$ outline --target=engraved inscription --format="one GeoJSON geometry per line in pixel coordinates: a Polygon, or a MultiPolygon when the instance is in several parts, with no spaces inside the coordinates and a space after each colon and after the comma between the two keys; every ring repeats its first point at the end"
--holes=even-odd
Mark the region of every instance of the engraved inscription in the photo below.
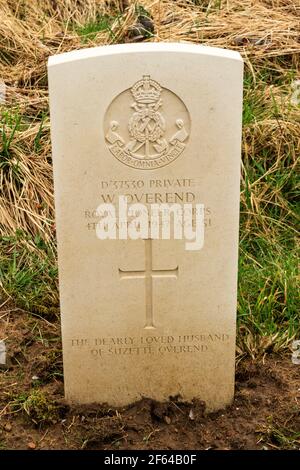
{"type": "Polygon", "coordinates": [[[91,340],[75,338],[71,339],[71,346],[74,351],[79,350],[85,350],[94,358],[102,358],[108,356],[130,356],[151,355],[182,354],[190,354],[205,353],[219,345],[225,346],[230,344],[231,335],[224,333],[215,333],[211,332],[209,333],[189,334],[161,336],[150,335],[145,336],[113,337],[96,337],[91,340]]]}
{"type": "Polygon", "coordinates": [[[152,270],[152,239],[145,239],[145,271],[127,271],[119,269],[120,279],[137,279],[144,278],[146,283],[145,288],[146,317],[145,329],[154,329],[155,327],[153,321],[153,281],[152,281],[154,277],[159,278],[163,277],[176,278],[178,277],[178,267],[168,270],[152,270]]]}
{"type": "Polygon", "coordinates": [[[114,99],[108,109],[105,116],[104,129],[106,142],[111,153],[120,161],[126,165],[138,169],[153,169],[162,167],[177,159],[185,149],[190,133],[190,118],[186,107],[179,97],[169,90],[165,89],[148,75],[144,75],[142,79],[136,82],[130,90],[126,90],[114,99]]]}
{"type": "MultiPolygon", "coordinates": [[[[118,197],[121,191],[127,199],[128,204],[140,203],[145,204],[175,204],[195,203],[201,201],[203,194],[201,191],[201,179],[184,177],[183,178],[149,179],[116,180],[108,179],[104,179],[99,182],[99,199],[101,203],[115,204],[118,208],[118,197]]],[[[98,224],[99,212],[94,208],[90,208],[86,207],[83,214],[86,223],[85,227],[90,231],[95,231],[98,224]]],[[[212,208],[206,206],[204,209],[204,223],[205,229],[210,229],[212,225],[212,208]]],[[[135,223],[129,215],[127,221],[120,221],[117,213],[116,228],[118,229],[123,226],[135,223]]],[[[197,209],[193,206],[192,210],[192,228],[195,229],[197,209]]],[[[166,226],[166,219],[163,224],[166,226]]]]}

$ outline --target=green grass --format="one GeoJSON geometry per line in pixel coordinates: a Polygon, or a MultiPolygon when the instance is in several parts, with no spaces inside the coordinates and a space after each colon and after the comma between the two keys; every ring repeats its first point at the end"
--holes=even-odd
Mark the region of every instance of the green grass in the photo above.
{"type": "Polygon", "coordinates": [[[99,32],[103,32],[104,31],[108,32],[112,39],[114,38],[113,30],[112,32],[111,27],[114,18],[107,15],[97,15],[96,19],[91,20],[83,25],[75,27],[75,30],[79,36],[81,36],[83,43],[94,40],[99,32]]]}
{"type": "Polygon", "coordinates": [[[299,292],[297,284],[297,272],[298,266],[296,249],[290,250],[279,245],[273,246],[264,239],[257,239],[255,247],[250,247],[245,243],[241,243],[239,263],[238,324],[250,324],[256,333],[263,335],[272,335],[283,330],[289,332],[290,336],[299,331],[299,292]]]}
{"type": "Polygon", "coordinates": [[[252,75],[248,74],[244,80],[244,92],[243,115],[243,125],[245,126],[258,121],[264,118],[268,113],[268,109],[264,103],[264,97],[266,85],[263,81],[259,87],[253,81],[252,75]]]}
{"type": "Polygon", "coordinates": [[[5,291],[14,301],[18,307],[40,315],[47,316],[57,315],[58,311],[57,272],[56,261],[51,250],[44,242],[41,237],[37,236],[33,239],[29,236],[25,236],[21,231],[12,237],[2,237],[0,241],[0,282],[5,291]]]}
{"type": "MultiPolygon", "coordinates": [[[[280,425],[279,423],[273,422],[273,418],[269,416],[268,423],[261,431],[261,435],[260,442],[264,442],[274,449],[274,448],[282,450],[298,450],[300,442],[300,434],[299,430],[293,429],[293,426],[298,424],[289,421],[289,426],[285,425],[280,425]]],[[[296,409],[295,414],[295,419],[298,413],[298,409],[296,409]]]]}
{"type": "Polygon", "coordinates": [[[299,221],[300,181],[296,169],[299,147],[297,123],[297,109],[290,104],[290,85],[294,75],[289,71],[276,71],[276,81],[270,81],[270,74],[264,69],[259,69],[255,75],[246,70],[244,88],[243,131],[243,162],[241,192],[240,243],[238,301],[238,323],[241,327],[245,326],[255,336],[291,337],[300,334],[299,303],[299,274],[298,270],[299,248],[297,226],[299,221]]]}
{"type": "Polygon", "coordinates": [[[17,113],[11,113],[8,111],[4,111],[1,116],[1,123],[2,125],[0,130],[1,136],[0,164],[0,170],[5,171],[6,168],[12,166],[14,169],[14,171],[17,171],[18,162],[14,163],[11,163],[12,157],[11,149],[11,145],[14,139],[16,133],[21,127],[21,116],[17,113]]]}
{"type": "Polygon", "coordinates": [[[39,425],[43,425],[57,422],[59,418],[59,408],[53,401],[53,399],[49,399],[45,393],[38,389],[34,389],[27,392],[25,392],[13,397],[10,403],[13,412],[18,412],[22,411],[26,413],[26,414],[34,424],[39,425]]]}
{"type": "Polygon", "coordinates": [[[5,450],[7,448],[4,440],[2,439],[0,439],[0,450],[5,450]]]}

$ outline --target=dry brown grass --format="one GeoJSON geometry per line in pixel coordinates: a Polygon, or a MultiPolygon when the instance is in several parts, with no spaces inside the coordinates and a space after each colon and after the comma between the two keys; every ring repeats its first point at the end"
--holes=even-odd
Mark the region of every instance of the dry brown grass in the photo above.
{"type": "MultiPolygon", "coordinates": [[[[199,1],[183,0],[179,1],[161,0],[128,1],[66,0],[58,2],[53,0],[36,0],[32,1],[0,0],[0,75],[7,86],[7,102],[10,114],[12,109],[21,117],[21,124],[15,132],[6,159],[2,159],[0,224],[1,234],[10,234],[20,227],[30,234],[42,234],[47,242],[53,239],[54,213],[51,168],[51,152],[49,138],[48,102],[46,64],[48,56],[77,48],[135,40],[129,34],[137,20],[137,5],[142,5],[151,15],[156,33],[148,41],[186,41],[234,49],[241,52],[249,69],[255,78],[259,69],[268,66],[280,72],[283,63],[298,70],[300,46],[299,38],[300,16],[300,6],[293,0],[271,1],[267,0],[199,1]],[[88,23],[92,23],[105,14],[116,17],[109,28],[92,35],[86,35],[84,43],[77,29],[88,23]],[[42,124],[42,139],[37,152],[34,143],[39,129],[42,112],[46,115],[42,124]]],[[[277,147],[289,142],[291,134],[299,133],[299,127],[291,115],[289,122],[283,121],[280,127],[275,120],[265,120],[246,129],[245,153],[252,149],[254,140],[256,145],[264,145],[265,136],[274,140],[277,147]]],[[[2,106],[2,124],[9,137],[14,126],[5,119],[6,106],[2,106]]],[[[254,194],[253,211],[258,212],[254,194]]]]}

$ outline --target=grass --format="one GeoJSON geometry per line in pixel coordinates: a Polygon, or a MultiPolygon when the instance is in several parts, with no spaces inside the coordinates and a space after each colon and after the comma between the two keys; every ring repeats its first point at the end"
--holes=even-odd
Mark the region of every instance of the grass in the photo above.
{"type": "MultiPolygon", "coordinates": [[[[295,450],[299,449],[300,439],[300,433],[290,428],[290,426],[285,425],[281,425],[273,421],[272,417],[270,417],[268,424],[264,426],[260,433],[260,442],[264,442],[269,445],[272,449],[283,450],[295,450]]],[[[291,426],[293,423],[290,423],[291,426]]]]}
{"type": "Polygon", "coordinates": [[[13,299],[17,307],[48,317],[52,317],[58,314],[59,309],[58,304],[57,273],[56,261],[51,250],[45,243],[41,237],[37,235],[33,238],[29,236],[26,237],[21,231],[14,236],[10,237],[2,237],[0,244],[1,251],[0,258],[0,278],[2,287],[4,291],[9,297],[13,299]]]}
{"type": "Polygon", "coordinates": [[[40,390],[34,389],[28,392],[25,392],[15,397],[13,397],[10,404],[12,412],[25,412],[26,414],[35,425],[44,425],[57,422],[59,418],[59,407],[40,390]]]}
{"type": "Polygon", "coordinates": [[[114,39],[114,35],[111,29],[111,25],[114,19],[107,15],[97,15],[95,19],[88,22],[80,26],[77,26],[75,29],[78,35],[82,37],[82,43],[86,43],[90,41],[94,41],[97,37],[97,34],[103,32],[108,32],[114,39]]]}
{"type": "Polygon", "coordinates": [[[47,89],[46,60],[49,55],[82,47],[83,42],[89,46],[133,41],[133,33],[142,16],[148,18],[154,25],[154,33],[141,35],[141,40],[178,41],[182,40],[238,50],[243,55],[245,63],[241,200],[240,248],[238,303],[238,346],[240,354],[254,357],[269,351],[287,349],[292,338],[300,335],[297,259],[299,255],[297,235],[299,188],[299,179],[297,173],[300,128],[299,105],[293,103],[294,83],[300,75],[299,52],[299,11],[292,0],[276,1],[270,10],[268,0],[254,2],[236,0],[232,2],[213,1],[155,2],[148,0],[137,2],[116,1],[106,2],[68,0],[61,2],[57,11],[53,2],[39,2],[29,7],[25,2],[0,2],[0,9],[7,20],[0,25],[1,46],[0,71],[7,85],[7,102],[0,106],[0,176],[1,180],[0,209],[0,280],[4,298],[9,297],[17,307],[46,318],[56,318],[58,313],[58,292],[50,132],[47,89]]]}
{"type": "Polygon", "coordinates": [[[276,81],[264,68],[255,73],[246,71],[244,86],[243,139],[243,164],[241,194],[241,210],[238,309],[238,322],[241,329],[240,341],[241,349],[249,352],[249,330],[252,337],[250,350],[252,355],[259,354],[265,349],[270,351],[288,346],[287,338],[291,338],[300,333],[299,312],[299,281],[298,270],[299,248],[297,226],[299,219],[299,178],[297,172],[299,149],[298,135],[300,131],[299,108],[291,105],[290,98],[295,74],[282,68],[276,71],[276,81]],[[254,336],[270,338],[270,342],[253,340],[254,336]],[[245,347],[245,338],[248,343],[245,347]]]}
{"type": "Polygon", "coordinates": [[[6,445],[4,441],[4,440],[0,439],[0,450],[5,450],[6,449],[6,445]]]}

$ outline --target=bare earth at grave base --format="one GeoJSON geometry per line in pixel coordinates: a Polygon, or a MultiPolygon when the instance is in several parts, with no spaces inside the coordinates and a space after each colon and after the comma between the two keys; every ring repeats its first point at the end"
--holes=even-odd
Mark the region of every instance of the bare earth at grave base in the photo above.
{"type": "Polygon", "coordinates": [[[115,409],[103,404],[87,406],[70,407],[64,402],[61,374],[61,355],[57,348],[58,344],[50,344],[54,329],[41,320],[35,321],[36,329],[41,332],[44,342],[32,341],[32,334],[26,323],[26,314],[20,313],[15,315],[15,321],[8,323],[6,333],[10,340],[10,368],[2,372],[0,406],[0,435],[1,449],[141,449],[300,449],[300,416],[299,411],[300,389],[300,367],[292,364],[290,356],[268,355],[258,361],[244,360],[237,365],[235,399],[231,407],[209,414],[205,414],[205,404],[201,402],[184,403],[177,397],[172,397],[168,403],[158,403],[146,398],[127,407],[115,409]]]}

